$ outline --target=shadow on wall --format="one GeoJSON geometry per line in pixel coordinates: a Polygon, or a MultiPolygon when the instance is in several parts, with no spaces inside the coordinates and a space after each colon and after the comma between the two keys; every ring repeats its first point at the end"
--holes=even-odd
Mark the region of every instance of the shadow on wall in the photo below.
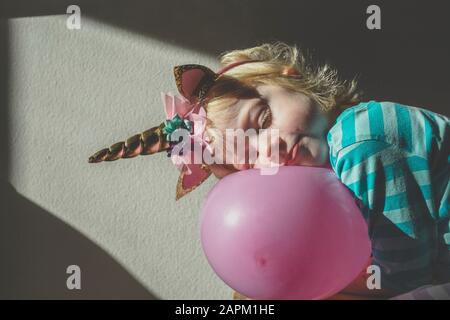
{"type": "MultiPolygon", "coordinates": [[[[433,0],[427,2],[406,0],[392,1],[376,1],[381,9],[381,30],[368,30],[366,26],[366,9],[374,1],[358,0],[338,1],[326,0],[283,1],[243,0],[212,1],[202,0],[136,0],[122,1],[100,0],[80,0],[76,2],[81,8],[82,15],[153,38],[213,55],[229,50],[251,46],[267,41],[279,40],[300,45],[310,50],[317,62],[329,62],[338,68],[344,78],[358,77],[366,99],[387,100],[423,107],[448,115],[450,102],[448,72],[450,68],[450,41],[445,41],[450,25],[449,15],[450,2],[433,0]]],[[[73,1],[65,0],[42,0],[31,3],[24,0],[5,1],[3,11],[10,16],[28,16],[52,14],[64,14],[67,7],[73,1]]]]}
{"type": "Polygon", "coordinates": [[[1,255],[0,278],[0,299],[151,299],[155,298],[116,261],[102,249],[80,233],[45,210],[19,194],[10,184],[2,184],[0,191],[4,198],[5,206],[0,217],[0,249],[1,255]],[[70,275],[65,273],[68,266],[74,264],[74,260],[81,269],[81,290],[68,290],[65,282],[70,275]]]}

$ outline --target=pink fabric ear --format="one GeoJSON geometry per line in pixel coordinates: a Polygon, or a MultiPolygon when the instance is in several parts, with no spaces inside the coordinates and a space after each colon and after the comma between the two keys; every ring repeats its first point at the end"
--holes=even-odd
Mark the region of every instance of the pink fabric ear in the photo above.
{"type": "Polygon", "coordinates": [[[187,99],[191,100],[192,97],[195,90],[204,76],[205,75],[205,71],[200,69],[191,69],[184,71],[182,75],[181,74],[182,88],[183,94],[187,99]]]}

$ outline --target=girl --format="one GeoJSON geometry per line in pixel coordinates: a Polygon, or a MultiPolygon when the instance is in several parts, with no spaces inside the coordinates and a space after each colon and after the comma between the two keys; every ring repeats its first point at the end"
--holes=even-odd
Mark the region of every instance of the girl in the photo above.
{"type": "MultiPolygon", "coordinates": [[[[166,150],[174,161],[173,148],[179,141],[171,136],[176,128],[188,129],[192,138],[203,146],[216,144],[218,135],[228,129],[279,129],[279,165],[329,166],[354,195],[368,224],[372,247],[372,264],[379,266],[381,271],[382,295],[394,296],[423,286],[450,282],[449,177],[449,162],[450,134],[448,118],[421,108],[412,107],[390,102],[361,102],[355,81],[348,82],[339,80],[335,71],[327,66],[315,67],[308,64],[297,48],[280,42],[226,53],[221,57],[222,69],[216,73],[203,66],[189,65],[175,67],[176,83],[182,98],[163,96],[166,106],[167,120],[159,126],[98,152],[90,158],[90,162],[108,161],[166,150]],[[194,117],[205,120],[195,127],[194,117]],[[203,128],[207,132],[198,140],[203,128]]],[[[230,164],[196,164],[191,161],[195,152],[182,155],[185,161],[177,162],[182,172],[177,187],[177,199],[194,189],[212,173],[219,178],[239,170],[258,167],[258,161],[247,161],[248,157],[230,164]]],[[[347,292],[368,295],[379,294],[379,291],[366,289],[363,275],[348,288],[347,292]]]]}

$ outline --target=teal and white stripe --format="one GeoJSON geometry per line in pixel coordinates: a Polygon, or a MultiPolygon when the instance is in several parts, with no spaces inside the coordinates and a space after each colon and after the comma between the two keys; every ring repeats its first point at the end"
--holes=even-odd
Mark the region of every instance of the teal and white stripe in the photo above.
{"type": "Polygon", "coordinates": [[[327,139],[330,149],[330,162],[338,177],[362,203],[362,212],[368,223],[372,245],[374,262],[380,265],[386,287],[400,291],[410,290],[432,282],[450,282],[450,227],[449,223],[450,165],[450,123],[448,118],[421,108],[407,106],[396,103],[369,101],[347,109],[340,115],[328,133],[327,139]]]}

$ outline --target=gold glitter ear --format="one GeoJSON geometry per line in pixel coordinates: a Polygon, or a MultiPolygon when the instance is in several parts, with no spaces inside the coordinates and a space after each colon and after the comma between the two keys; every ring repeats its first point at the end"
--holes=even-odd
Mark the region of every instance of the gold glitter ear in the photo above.
{"type": "Polygon", "coordinates": [[[177,88],[180,94],[185,98],[192,103],[196,103],[202,100],[210,88],[211,88],[218,76],[210,69],[204,66],[195,64],[186,64],[188,65],[174,66],[174,75],[177,88]]]}
{"type": "Polygon", "coordinates": [[[201,184],[211,175],[211,171],[207,165],[201,164],[203,165],[196,165],[190,166],[191,174],[188,174],[188,171],[186,167],[184,167],[178,179],[176,189],[176,200],[178,200],[185,195],[192,191],[201,184]]]}

